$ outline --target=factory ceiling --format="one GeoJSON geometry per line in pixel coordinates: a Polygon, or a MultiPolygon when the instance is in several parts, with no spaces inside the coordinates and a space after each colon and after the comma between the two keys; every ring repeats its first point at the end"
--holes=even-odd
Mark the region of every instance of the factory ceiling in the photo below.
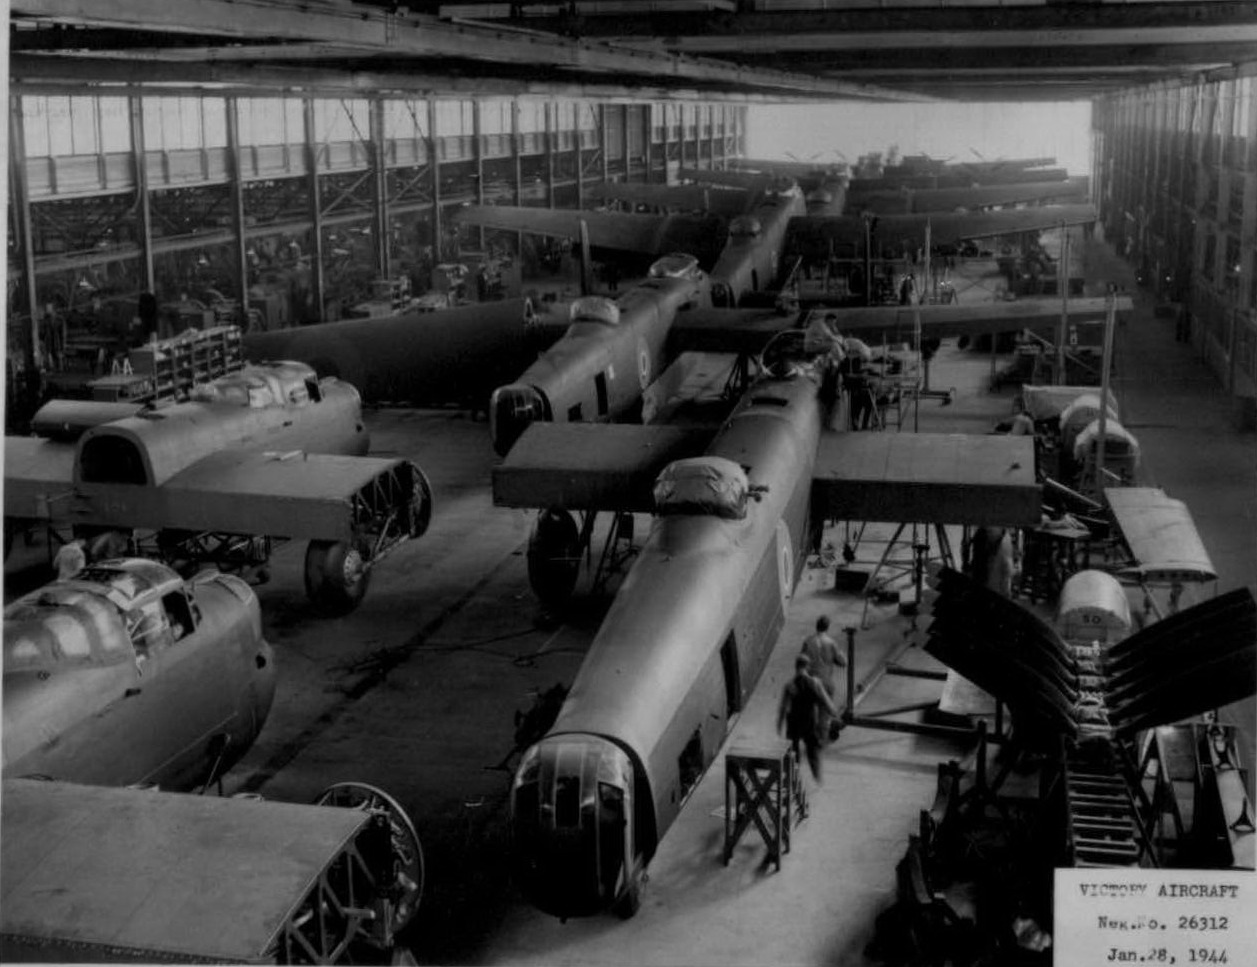
{"type": "Polygon", "coordinates": [[[1218,0],[1093,2],[1061,0],[591,0],[440,3],[408,0],[11,0],[10,77],[27,84],[190,84],[242,90],[293,88],[344,92],[397,91],[428,93],[772,100],[1082,100],[1137,85],[1257,73],[1257,2],[1218,0]]]}

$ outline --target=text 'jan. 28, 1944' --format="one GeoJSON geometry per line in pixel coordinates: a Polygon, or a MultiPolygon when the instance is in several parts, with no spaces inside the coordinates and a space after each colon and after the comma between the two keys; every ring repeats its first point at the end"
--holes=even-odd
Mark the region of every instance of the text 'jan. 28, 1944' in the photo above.
{"type": "Polygon", "coordinates": [[[1139,964],[1184,967],[1210,964],[1257,965],[1257,929],[1253,929],[1257,908],[1257,872],[1240,870],[1198,870],[1090,868],[1056,870],[1054,927],[1055,963],[1073,967],[1087,965],[1139,964]]]}

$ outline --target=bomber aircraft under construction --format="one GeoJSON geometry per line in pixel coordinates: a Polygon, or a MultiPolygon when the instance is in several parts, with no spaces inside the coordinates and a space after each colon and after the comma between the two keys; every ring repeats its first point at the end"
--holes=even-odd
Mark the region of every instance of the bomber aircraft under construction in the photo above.
{"type": "Polygon", "coordinates": [[[303,363],[247,367],[195,388],[192,400],[160,406],[97,402],[52,401],[35,414],[32,437],[5,437],[5,532],[32,522],[83,531],[139,530],[146,551],[190,569],[207,562],[225,569],[259,569],[267,562],[275,539],[309,539],[305,563],[306,590],[314,604],[332,613],[353,609],[365,593],[370,568],[402,541],[423,534],[431,517],[431,490],[421,470],[409,461],[365,457],[368,443],[357,390],[333,378],[320,379],[303,363]]]}
{"type": "Polygon", "coordinates": [[[805,555],[813,548],[823,519],[860,519],[1021,526],[1039,522],[1041,501],[1029,439],[925,434],[835,434],[824,429],[833,394],[823,368],[807,361],[803,333],[785,333],[764,353],[771,359],[720,427],[533,425],[493,474],[496,504],[546,508],[529,550],[530,575],[539,594],[572,587],[572,559],[581,557],[572,512],[655,513],[654,524],[603,622],[552,728],[521,760],[512,791],[513,862],[524,893],[541,909],[561,917],[588,915],[614,906],[625,914],[635,911],[646,866],[758,680],[784,619],[805,555]]]}

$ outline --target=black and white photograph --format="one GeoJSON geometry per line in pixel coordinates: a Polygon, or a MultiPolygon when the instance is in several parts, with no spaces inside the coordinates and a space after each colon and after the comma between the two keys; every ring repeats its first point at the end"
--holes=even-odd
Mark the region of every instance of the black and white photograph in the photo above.
{"type": "Polygon", "coordinates": [[[6,229],[0,837],[0,962],[361,964],[484,967],[1250,967],[1257,948],[1257,2],[1217,0],[0,0],[7,17],[6,229]]]}

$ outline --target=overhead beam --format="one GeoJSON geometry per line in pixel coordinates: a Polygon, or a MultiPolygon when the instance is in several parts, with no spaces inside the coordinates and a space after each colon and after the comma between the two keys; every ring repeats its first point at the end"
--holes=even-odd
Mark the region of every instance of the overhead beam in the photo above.
{"type": "Polygon", "coordinates": [[[271,40],[296,43],[331,44],[369,54],[397,57],[453,57],[527,67],[549,66],[591,74],[651,75],[658,83],[694,81],[772,92],[897,100],[901,95],[792,73],[746,68],[724,63],[532,32],[445,21],[427,15],[401,15],[355,4],[342,7],[304,6],[299,12],[282,0],[198,0],[194,3],[173,3],[168,0],[130,0],[109,4],[96,0],[12,0],[11,23],[25,21],[196,35],[243,41],[271,40]]]}
{"type": "Polygon", "coordinates": [[[948,71],[975,68],[994,68],[1011,70],[1074,67],[1097,70],[1135,66],[1160,68],[1169,72],[1209,69],[1252,58],[1254,43],[1217,43],[1173,48],[1157,47],[1025,48],[979,48],[959,51],[941,47],[922,49],[893,49],[874,51],[848,51],[837,59],[822,51],[793,51],[755,56],[752,62],[765,66],[788,63],[798,70],[822,72],[828,76],[845,76],[849,70],[884,70],[896,77],[901,71],[921,70],[948,71]]]}
{"type": "MultiPolygon", "coordinates": [[[[249,64],[177,63],[100,58],[19,54],[10,59],[10,84],[29,93],[65,92],[59,89],[100,83],[151,90],[164,87],[185,93],[191,88],[206,88],[214,93],[263,96],[289,90],[330,96],[388,94],[411,96],[544,96],[622,101],[658,100],[681,101],[702,100],[743,104],[832,99],[828,96],[806,96],[682,85],[667,87],[651,83],[648,78],[636,84],[626,77],[612,81],[601,76],[543,79],[534,72],[524,77],[467,77],[399,69],[377,70],[349,70],[342,68],[283,67],[249,64]]],[[[900,94],[900,100],[936,100],[934,95],[911,96],[900,94]]]]}
{"type": "MultiPolygon", "coordinates": [[[[568,30],[589,37],[681,38],[691,36],[719,36],[749,38],[785,33],[858,35],[862,33],[943,32],[981,33],[995,31],[1101,33],[1116,30],[1154,30],[1178,32],[1257,23],[1256,0],[1200,0],[1188,3],[1177,0],[1131,3],[1019,3],[998,6],[989,4],[959,5],[876,6],[748,11],[732,15],[677,12],[653,13],[648,10],[600,13],[600,3],[575,0],[575,17],[565,4],[551,6],[568,30]]],[[[493,4],[475,17],[482,21],[503,22],[503,13],[511,23],[537,27],[557,18],[529,16],[536,6],[518,5],[524,16],[509,19],[510,6],[493,4]]]]}
{"type": "Polygon", "coordinates": [[[936,31],[920,30],[892,30],[873,32],[782,32],[780,28],[760,34],[667,36],[638,39],[617,38],[617,43],[638,45],[642,48],[714,55],[734,54],[742,57],[762,53],[820,51],[831,54],[853,51],[982,50],[1013,48],[1037,51],[1045,49],[1116,48],[1156,47],[1168,50],[1209,45],[1246,45],[1249,55],[1257,41],[1257,24],[1234,23],[1214,26],[1129,28],[1109,28],[1090,30],[1066,28],[1042,30],[1006,29],[936,31]]]}

